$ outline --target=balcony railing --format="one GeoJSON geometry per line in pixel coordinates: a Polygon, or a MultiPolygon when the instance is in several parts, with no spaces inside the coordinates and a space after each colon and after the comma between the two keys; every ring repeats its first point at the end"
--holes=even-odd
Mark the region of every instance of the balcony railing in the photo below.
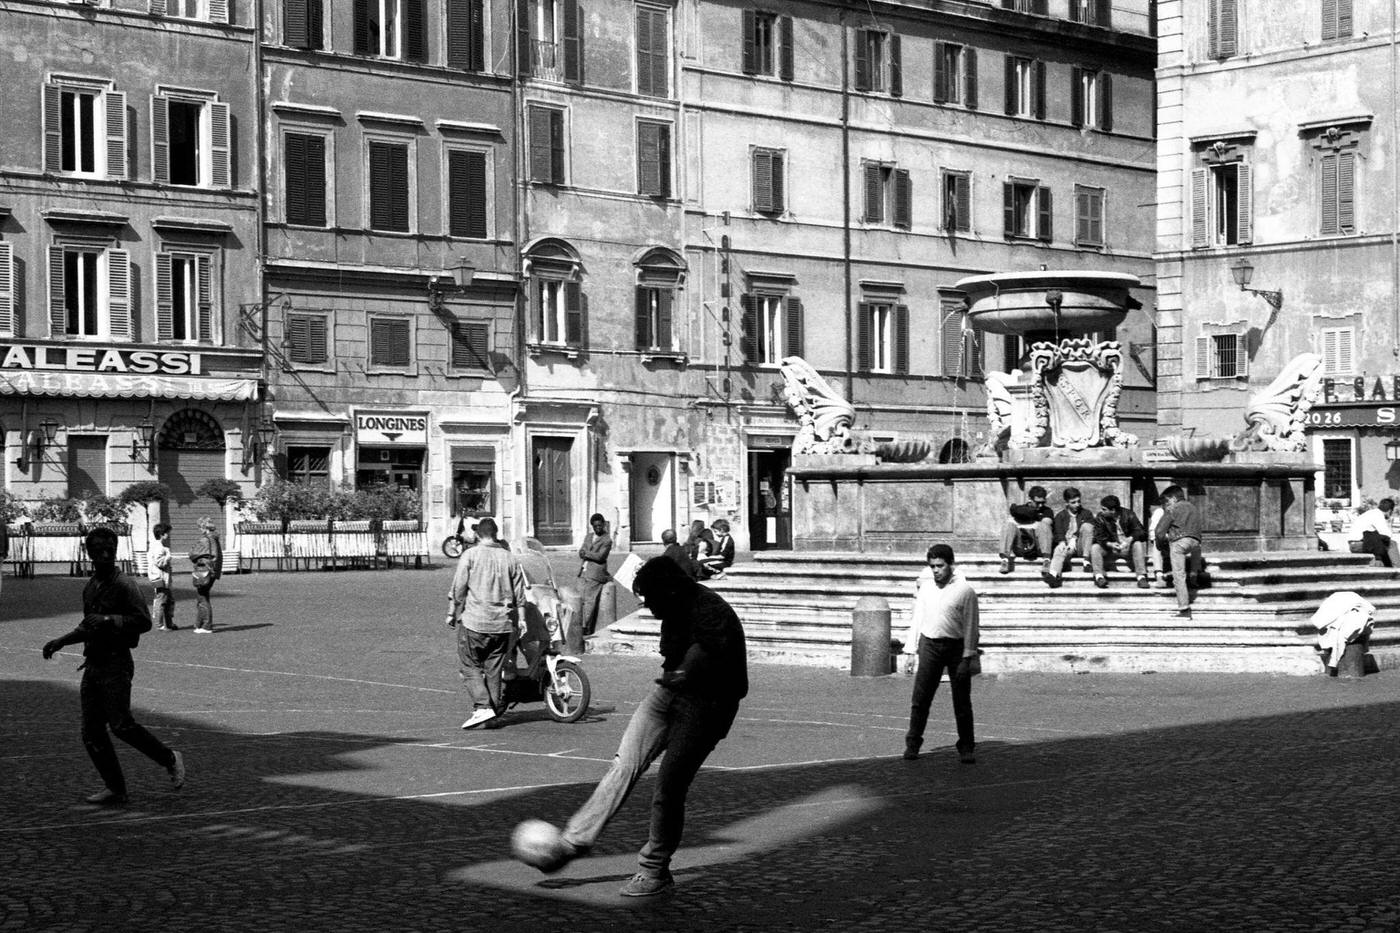
{"type": "Polygon", "coordinates": [[[535,40],[533,44],[532,75],[545,80],[560,81],[564,80],[562,57],[559,44],[552,41],[535,40]]]}

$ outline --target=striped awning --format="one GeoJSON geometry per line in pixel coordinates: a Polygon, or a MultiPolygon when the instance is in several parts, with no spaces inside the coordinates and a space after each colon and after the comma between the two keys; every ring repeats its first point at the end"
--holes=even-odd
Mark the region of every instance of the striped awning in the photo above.
{"type": "Polygon", "coordinates": [[[17,395],[116,398],[165,398],[228,401],[250,400],[258,397],[258,383],[257,379],[195,376],[110,374],[64,371],[45,371],[23,370],[0,373],[0,396],[17,395]]]}

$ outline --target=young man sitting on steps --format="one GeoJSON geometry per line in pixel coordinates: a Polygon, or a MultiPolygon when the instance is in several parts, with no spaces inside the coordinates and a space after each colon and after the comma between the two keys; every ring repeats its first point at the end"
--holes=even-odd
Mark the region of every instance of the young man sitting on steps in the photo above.
{"type": "Polygon", "coordinates": [[[1039,558],[1043,560],[1043,570],[1049,571],[1052,550],[1054,513],[1046,504],[1047,492],[1042,486],[1032,486],[1027,493],[1028,502],[1011,506],[1009,517],[1004,524],[999,555],[1001,559],[1000,573],[1007,574],[1013,571],[1015,555],[1030,559],[1039,558]]]}
{"type": "Polygon", "coordinates": [[[1094,538],[1090,551],[1095,583],[1098,588],[1107,588],[1106,568],[1121,558],[1129,559],[1137,577],[1137,586],[1144,589],[1149,588],[1146,554],[1147,531],[1135,514],[1122,508],[1117,497],[1110,494],[1101,500],[1101,510],[1094,521],[1094,538]]]}

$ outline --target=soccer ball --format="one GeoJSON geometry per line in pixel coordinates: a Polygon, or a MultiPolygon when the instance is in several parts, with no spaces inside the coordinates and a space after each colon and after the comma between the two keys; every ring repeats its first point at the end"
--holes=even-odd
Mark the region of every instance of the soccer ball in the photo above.
{"type": "Polygon", "coordinates": [[[520,823],[513,832],[511,839],[512,853],[516,859],[528,865],[542,869],[557,861],[563,845],[561,829],[547,822],[535,818],[520,823]]]}

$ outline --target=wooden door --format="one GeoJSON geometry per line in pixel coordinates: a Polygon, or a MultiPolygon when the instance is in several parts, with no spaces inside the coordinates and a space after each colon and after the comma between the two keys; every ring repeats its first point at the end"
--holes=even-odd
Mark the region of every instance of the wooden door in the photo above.
{"type": "Polygon", "coordinates": [[[573,439],[547,437],[532,439],[533,525],[536,538],[544,545],[567,545],[573,542],[570,463],[573,439]]]}

